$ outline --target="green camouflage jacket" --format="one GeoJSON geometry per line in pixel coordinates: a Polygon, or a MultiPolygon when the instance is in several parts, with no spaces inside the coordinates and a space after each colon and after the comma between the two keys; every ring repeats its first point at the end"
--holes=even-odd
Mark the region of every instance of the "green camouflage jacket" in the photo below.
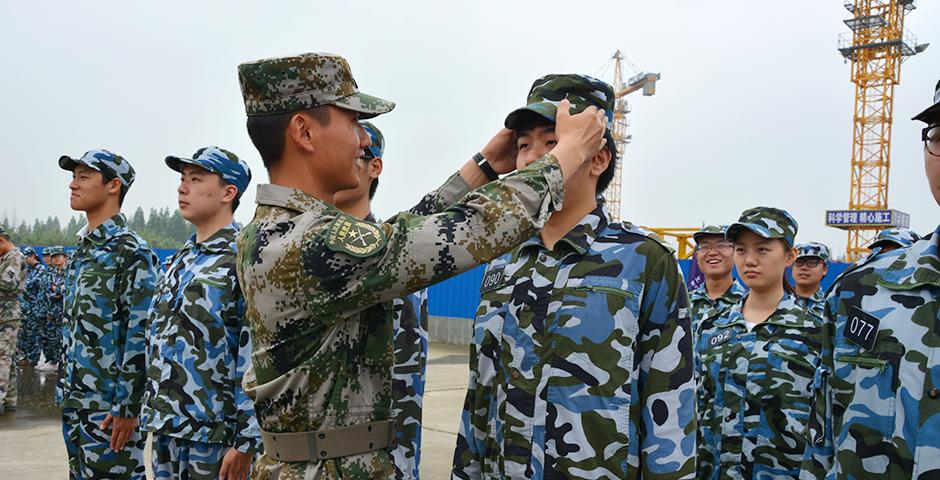
{"type": "Polygon", "coordinates": [[[887,479],[940,479],[940,317],[940,230],[939,226],[933,233],[905,248],[869,257],[844,272],[830,290],[825,305],[830,352],[824,359],[822,388],[818,389],[814,404],[817,411],[811,431],[814,444],[807,450],[804,478],[827,479],[878,478],[887,479]]]}
{"type": "Polygon", "coordinates": [[[792,296],[785,294],[774,314],[748,332],[742,310],[747,295],[725,314],[704,323],[696,345],[698,412],[699,422],[697,479],[798,478],[807,441],[807,427],[810,416],[810,402],[823,351],[823,321],[795,303],[792,296]]]}
{"type": "Polygon", "coordinates": [[[0,257],[0,323],[21,320],[21,309],[18,297],[24,291],[27,272],[24,255],[16,247],[0,257]]]}
{"type": "MultiPolygon", "coordinates": [[[[254,345],[253,358],[256,383],[246,390],[254,399],[261,430],[272,432],[302,432],[388,420],[391,401],[392,340],[393,326],[386,314],[369,308],[433,284],[497,257],[533,234],[563,201],[562,176],[557,160],[550,155],[528,167],[474,191],[442,213],[428,216],[403,213],[380,225],[357,220],[300,191],[274,185],[259,185],[255,218],[239,234],[237,268],[246,303],[254,345]]],[[[311,462],[282,463],[265,454],[256,464],[255,472],[273,471],[282,478],[392,478],[393,470],[387,448],[358,455],[311,462]]]]}
{"type": "Polygon", "coordinates": [[[127,226],[122,214],[109,219],[92,231],[84,234],[66,273],[64,308],[65,340],[61,372],[56,391],[57,405],[69,408],[109,411],[113,416],[134,417],[139,416],[144,387],[147,313],[153,296],[157,269],[157,257],[147,243],[127,226]]]}

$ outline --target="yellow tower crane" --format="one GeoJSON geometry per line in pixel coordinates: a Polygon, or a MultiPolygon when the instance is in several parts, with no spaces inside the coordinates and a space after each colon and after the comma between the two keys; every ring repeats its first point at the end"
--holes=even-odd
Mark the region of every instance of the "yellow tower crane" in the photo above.
{"type": "Polygon", "coordinates": [[[632,137],[627,133],[628,121],[625,115],[630,112],[628,103],[625,98],[629,94],[642,90],[644,96],[651,96],[655,94],[656,81],[660,79],[660,73],[639,73],[625,82],[623,78],[622,62],[625,58],[618,49],[613,56],[614,64],[614,78],[613,87],[615,94],[615,106],[613,114],[613,137],[621,160],[616,163],[614,175],[605,193],[608,209],[613,221],[619,221],[621,216],[621,196],[623,156],[627,145],[632,137]]]}
{"type": "Polygon", "coordinates": [[[826,225],[848,231],[847,261],[855,262],[868,252],[867,247],[881,229],[889,227],[909,227],[909,215],[888,208],[888,186],[890,162],[890,146],[893,116],[894,87],[900,82],[900,68],[903,60],[924,50],[928,44],[919,44],[913,36],[904,30],[904,20],[907,13],[916,8],[914,0],[844,0],[844,6],[854,16],[844,21],[851,31],[839,37],[839,50],[843,57],[852,64],[851,79],[855,86],[855,101],[849,210],[827,210],[826,225]]]}

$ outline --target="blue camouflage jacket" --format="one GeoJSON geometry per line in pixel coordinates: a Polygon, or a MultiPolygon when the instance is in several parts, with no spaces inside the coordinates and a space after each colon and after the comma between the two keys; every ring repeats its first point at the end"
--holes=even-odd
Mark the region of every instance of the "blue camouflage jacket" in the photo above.
{"type": "Polygon", "coordinates": [[[46,279],[47,277],[46,266],[38,262],[35,266],[28,268],[24,291],[21,298],[21,306],[22,314],[24,319],[28,317],[39,319],[45,319],[47,310],[47,292],[49,289],[46,279]]]}
{"type": "Polygon", "coordinates": [[[138,235],[127,227],[123,214],[109,219],[92,231],[84,233],[66,274],[64,307],[65,337],[63,358],[56,393],[57,404],[62,407],[108,411],[114,416],[135,417],[139,414],[145,379],[144,371],[147,311],[154,291],[157,259],[149,245],[138,235]]]}
{"type": "Polygon", "coordinates": [[[751,479],[798,478],[807,441],[807,430],[811,413],[811,400],[823,351],[823,321],[796,303],[792,295],[784,294],[775,313],[749,331],[742,310],[748,294],[725,313],[704,323],[696,344],[697,383],[699,428],[697,479],[751,479]]]}
{"type": "Polygon", "coordinates": [[[646,231],[628,224],[612,223],[601,204],[548,251],[537,235],[488,265],[481,288],[482,297],[474,322],[474,342],[470,351],[470,378],[454,456],[453,477],[462,479],[477,478],[693,478],[695,447],[694,393],[691,332],[686,287],[672,252],[646,231]]]}
{"type": "Polygon", "coordinates": [[[229,225],[198,244],[193,236],[172,258],[169,269],[163,273],[158,283],[149,314],[147,386],[140,421],[143,430],[193,441],[231,446],[244,453],[253,453],[260,444],[260,432],[252,401],[243,391],[242,380],[251,365],[251,341],[249,326],[245,318],[245,305],[235,272],[236,245],[235,238],[237,231],[234,225],[229,225]]]}
{"type": "Polygon", "coordinates": [[[804,468],[807,478],[823,479],[878,478],[886,479],[907,478],[927,479],[940,477],[940,299],[940,230],[939,226],[933,233],[908,247],[868,257],[843,273],[830,290],[825,306],[831,355],[824,357],[824,380],[817,392],[814,405],[818,412],[811,430],[814,444],[808,449],[804,468]]]}

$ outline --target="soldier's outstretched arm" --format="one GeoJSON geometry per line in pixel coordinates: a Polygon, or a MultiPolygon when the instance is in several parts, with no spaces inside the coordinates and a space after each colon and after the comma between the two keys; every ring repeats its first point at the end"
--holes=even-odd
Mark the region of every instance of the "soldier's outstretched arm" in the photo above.
{"type": "Polygon", "coordinates": [[[639,449],[641,470],[638,477],[650,479],[690,479],[696,477],[695,465],[697,422],[695,411],[696,398],[693,368],[691,319],[688,314],[688,295],[677,262],[670,252],[655,245],[656,250],[647,252],[647,261],[653,266],[644,282],[647,286],[641,305],[639,324],[637,356],[640,360],[639,395],[639,409],[631,414],[631,422],[638,426],[641,435],[639,449]]]}

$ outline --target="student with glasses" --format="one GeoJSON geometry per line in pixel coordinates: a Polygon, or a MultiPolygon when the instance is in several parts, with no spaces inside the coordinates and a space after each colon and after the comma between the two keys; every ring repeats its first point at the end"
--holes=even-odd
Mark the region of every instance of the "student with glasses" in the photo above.
{"type": "Polygon", "coordinates": [[[792,274],[794,281],[794,289],[797,299],[797,304],[809,309],[818,316],[822,317],[822,309],[825,297],[820,287],[822,281],[828,272],[828,261],[830,254],[828,247],[823,244],[815,242],[805,242],[797,245],[797,257],[792,269],[792,274]]]}
{"type": "Polygon", "coordinates": [[[733,244],[725,239],[726,225],[721,226],[709,225],[692,235],[696,243],[695,260],[705,279],[704,283],[690,293],[690,314],[692,322],[693,335],[697,335],[703,322],[708,319],[723,313],[740,300],[746,292],[746,288],[733,278],[733,244]]]}

